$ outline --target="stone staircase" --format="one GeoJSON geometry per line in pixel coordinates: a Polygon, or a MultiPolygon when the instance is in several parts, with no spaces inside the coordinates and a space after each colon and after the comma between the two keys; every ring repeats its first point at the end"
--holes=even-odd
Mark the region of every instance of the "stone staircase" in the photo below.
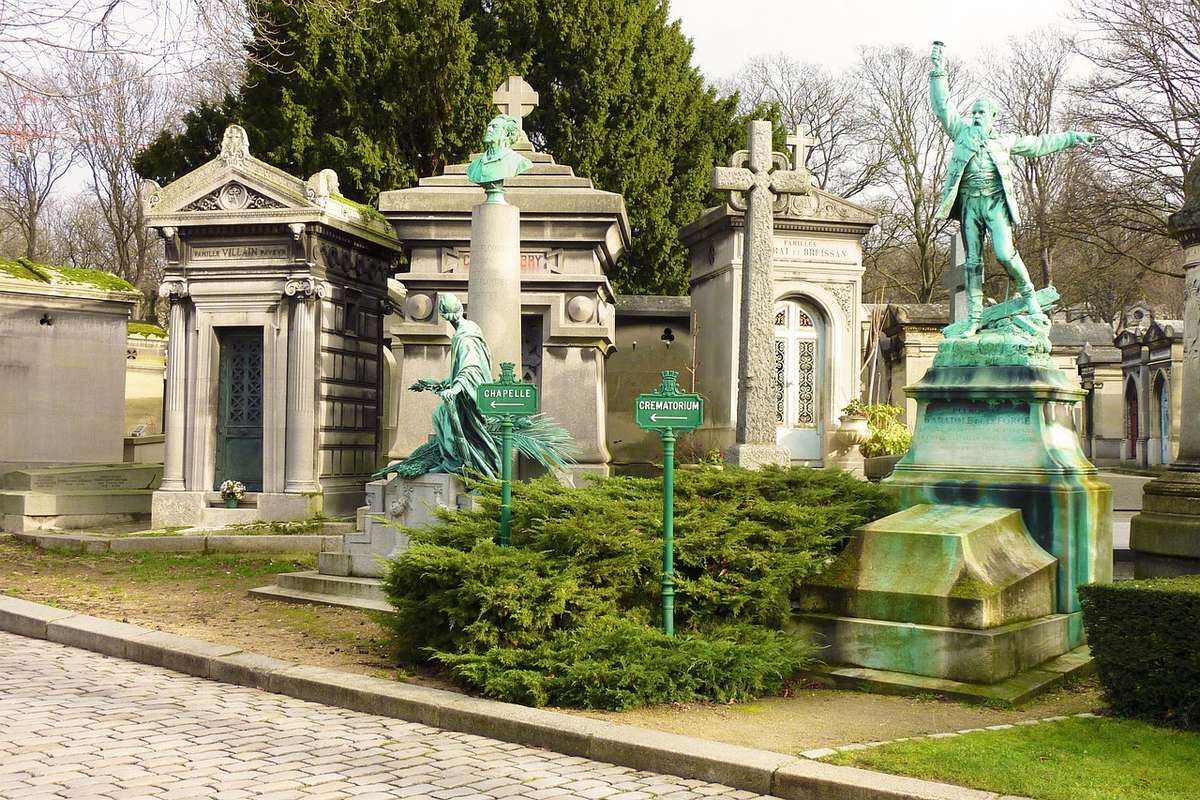
{"type": "Polygon", "coordinates": [[[251,596],[282,601],[320,604],[374,611],[391,612],[392,608],[386,599],[379,579],[363,577],[328,575],[315,571],[300,572],[275,575],[276,584],[250,590],[251,596]]]}

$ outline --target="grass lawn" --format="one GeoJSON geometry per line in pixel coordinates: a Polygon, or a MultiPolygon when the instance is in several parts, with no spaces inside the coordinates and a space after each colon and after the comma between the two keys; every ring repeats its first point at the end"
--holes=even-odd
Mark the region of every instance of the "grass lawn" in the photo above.
{"type": "Polygon", "coordinates": [[[1142,722],[1106,718],[1078,719],[967,734],[955,738],[919,739],[828,757],[828,762],[968,786],[983,790],[1044,800],[1192,800],[1200,796],[1200,734],[1156,727],[1142,722]]]}

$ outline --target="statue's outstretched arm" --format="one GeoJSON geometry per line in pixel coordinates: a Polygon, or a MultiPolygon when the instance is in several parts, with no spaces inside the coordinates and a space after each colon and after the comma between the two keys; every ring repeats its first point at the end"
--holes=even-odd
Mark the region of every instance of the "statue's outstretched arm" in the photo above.
{"type": "Polygon", "coordinates": [[[1060,133],[1039,135],[1027,135],[1017,137],[1011,149],[1012,154],[1028,157],[1038,157],[1076,146],[1085,146],[1089,147],[1096,143],[1101,137],[1097,134],[1085,132],[1068,131],[1060,133]]]}
{"type": "Polygon", "coordinates": [[[930,97],[932,109],[947,135],[955,139],[960,132],[963,123],[949,99],[949,91],[944,62],[943,44],[935,41],[930,57],[933,68],[930,73],[930,97]]]}

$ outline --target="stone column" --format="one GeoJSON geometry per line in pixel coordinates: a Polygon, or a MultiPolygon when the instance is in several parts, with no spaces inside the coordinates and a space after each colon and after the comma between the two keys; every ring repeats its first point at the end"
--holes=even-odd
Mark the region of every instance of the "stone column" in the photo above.
{"type": "Polygon", "coordinates": [[[285,285],[284,294],[292,299],[289,320],[287,370],[286,426],[284,492],[309,492],[320,491],[316,478],[316,324],[319,302],[325,293],[323,285],[311,276],[289,280],[285,285]]]}
{"type": "Polygon", "coordinates": [[[1152,577],[1200,573],[1200,160],[1196,160],[1185,179],[1185,201],[1183,207],[1170,217],[1169,230],[1185,249],[1183,358],[1178,379],[1183,382],[1179,416],[1180,440],[1178,457],[1166,473],[1145,486],[1142,511],[1131,522],[1130,548],[1135,554],[1135,577],[1152,577]]]}
{"type": "Polygon", "coordinates": [[[188,293],[187,283],[180,279],[167,279],[159,286],[159,295],[170,302],[166,375],[166,393],[164,413],[165,452],[163,474],[160,491],[185,491],[184,466],[186,427],[186,373],[187,308],[185,304],[188,293]]]}
{"type": "Polygon", "coordinates": [[[510,361],[521,367],[520,211],[516,206],[496,203],[481,203],[472,209],[470,257],[466,316],[480,326],[491,353],[494,376],[498,375],[500,362],[510,361]]]}

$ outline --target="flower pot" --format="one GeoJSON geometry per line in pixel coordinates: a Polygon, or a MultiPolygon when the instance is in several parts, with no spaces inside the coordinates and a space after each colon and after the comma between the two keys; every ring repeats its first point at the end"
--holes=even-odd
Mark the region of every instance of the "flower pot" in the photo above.
{"type": "Polygon", "coordinates": [[[851,447],[865,443],[870,437],[867,417],[859,415],[844,415],[840,417],[840,423],[837,434],[844,446],[851,447]]]}
{"type": "Polygon", "coordinates": [[[237,508],[239,503],[238,498],[234,497],[229,497],[224,500],[226,508],[237,508]]]}

